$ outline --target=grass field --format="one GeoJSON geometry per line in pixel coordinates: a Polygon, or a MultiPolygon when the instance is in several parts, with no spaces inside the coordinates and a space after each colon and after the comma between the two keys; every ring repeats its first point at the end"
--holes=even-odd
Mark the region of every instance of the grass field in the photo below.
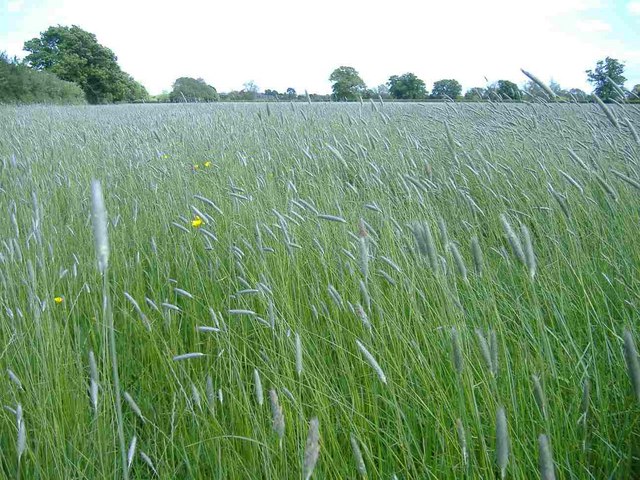
{"type": "MultiPolygon", "coordinates": [[[[52,479],[143,478],[354,478],[389,479],[502,478],[623,479],[640,477],[640,369],[634,343],[640,342],[640,139],[640,108],[612,105],[610,120],[597,105],[541,104],[255,104],[0,108],[0,365],[4,374],[0,391],[0,471],[5,478],[52,479]],[[107,212],[109,256],[104,275],[98,269],[92,222],[92,179],[100,180],[107,212]]],[[[95,197],[93,217],[99,228],[101,213],[95,197]]]]}

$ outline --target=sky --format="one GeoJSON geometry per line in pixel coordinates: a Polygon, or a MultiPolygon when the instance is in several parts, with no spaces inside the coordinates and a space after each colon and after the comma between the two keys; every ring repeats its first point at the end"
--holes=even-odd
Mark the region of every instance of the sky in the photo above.
{"type": "Polygon", "coordinates": [[[503,78],[521,84],[527,80],[520,71],[522,67],[546,81],[553,79],[564,88],[579,88],[591,92],[584,72],[608,55],[626,63],[627,89],[640,83],[640,0],[538,0],[534,2],[515,0],[406,0],[384,3],[377,0],[224,0],[164,2],[156,0],[0,0],[0,51],[23,57],[22,44],[53,25],[76,25],[96,35],[99,42],[114,51],[121,67],[154,94],[170,89],[176,78],[184,76],[202,78],[221,92],[242,89],[244,83],[253,80],[261,90],[272,89],[282,92],[291,86],[301,93],[329,93],[332,88],[328,78],[333,70],[341,65],[354,67],[368,86],[375,87],[386,82],[390,76],[411,72],[424,80],[428,88],[438,79],[455,78],[468,90],[503,78]]]}

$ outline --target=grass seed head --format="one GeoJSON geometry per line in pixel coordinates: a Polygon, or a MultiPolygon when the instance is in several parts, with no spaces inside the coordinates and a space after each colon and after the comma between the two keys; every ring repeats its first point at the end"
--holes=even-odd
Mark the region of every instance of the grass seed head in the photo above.
{"type": "Polygon", "coordinates": [[[317,417],[315,417],[310,420],[308,434],[305,447],[303,466],[303,476],[304,480],[309,480],[312,475],[320,453],[320,443],[319,422],[317,417]]]}
{"type": "Polygon", "coordinates": [[[637,402],[640,403],[640,363],[638,358],[638,354],[632,334],[629,329],[625,328],[623,333],[624,349],[624,354],[628,373],[637,402]]]}
{"type": "Polygon", "coordinates": [[[550,444],[548,438],[544,433],[538,436],[539,458],[539,467],[541,480],[555,480],[555,471],[550,444]]]}
{"type": "Polygon", "coordinates": [[[509,458],[509,438],[505,411],[503,407],[499,407],[497,411],[496,420],[496,446],[497,464],[500,471],[500,475],[503,480],[506,476],[506,474],[509,458]]]}

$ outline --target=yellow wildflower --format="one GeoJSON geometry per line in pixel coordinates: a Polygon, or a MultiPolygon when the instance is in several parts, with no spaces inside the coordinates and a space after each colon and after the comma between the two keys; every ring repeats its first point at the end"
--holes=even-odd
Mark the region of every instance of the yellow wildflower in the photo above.
{"type": "Polygon", "coordinates": [[[55,298],[54,296],[54,302],[57,304],[61,304],[64,300],[64,298],[60,296],[56,296],[55,298]]]}
{"type": "Polygon", "coordinates": [[[198,170],[199,168],[199,164],[194,164],[193,167],[194,170],[198,170]]]}
{"type": "Polygon", "coordinates": [[[196,215],[192,221],[191,222],[191,226],[194,228],[198,228],[204,223],[200,216],[196,215]]]}
{"type": "Polygon", "coordinates": [[[204,161],[204,165],[207,169],[208,168],[211,166],[211,161],[206,161],[205,163],[204,161]]]}

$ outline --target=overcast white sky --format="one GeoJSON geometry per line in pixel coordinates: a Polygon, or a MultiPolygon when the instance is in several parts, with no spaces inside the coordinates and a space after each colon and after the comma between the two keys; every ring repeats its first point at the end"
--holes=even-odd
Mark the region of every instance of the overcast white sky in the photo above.
{"type": "Polygon", "coordinates": [[[254,80],[262,91],[267,88],[283,91],[292,86],[299,92],[328,93],[330,89],[329,75],[334,68],[343,65],[355,67],[369,87],[385,83],[391,75],[413,72],[425,81],[429,89],[434,81],[444,78],[457,78],[465,89],[500,79],[508,79],[520,84],[526,80],[518,69],[522,67],[547,81],[552,78],[566,88],[576,87],[591,91],[583,72],[608,55],[626,61],[627,89],[640,82],[640,0],[538,0],[534,1],[504,0],[441,0],[436,2],[421,0],[386,2],[358,0],[245,0],[241,2],[226,0],[168,2],[145,0],[0,0],[0,50],[23,57],[22,42],[34,37],[51,25],[76,25],[97,35],[98,41],[115,52],[122,68],[155,94],[168,90],[175,79],[182,76],[202,77],[220,91],[239,90],[248,80],[254,80]]]}

